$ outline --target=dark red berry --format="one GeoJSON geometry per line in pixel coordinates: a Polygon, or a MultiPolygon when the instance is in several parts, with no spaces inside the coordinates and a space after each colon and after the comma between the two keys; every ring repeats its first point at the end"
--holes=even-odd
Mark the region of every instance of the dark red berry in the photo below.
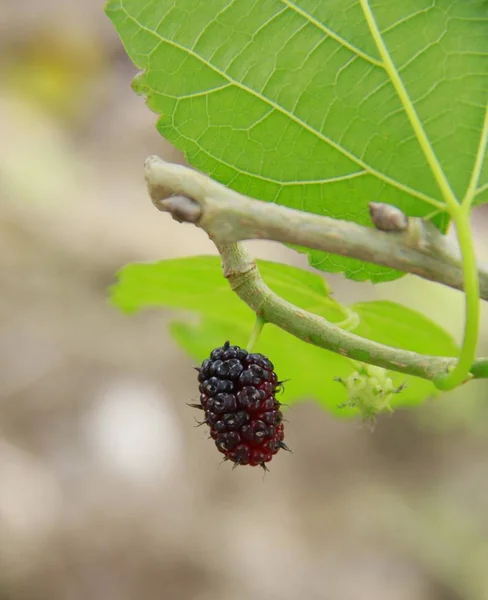
{"type": "Polygon", "coordinates": [[[227,342],[223,346],[213,350],[208,358],[203,361],[198,376],[200,395],[200,404],[194,406],[203,409],[205,417],[204,421],[210,428],[210,435],[219,450],[226,459],[240,465],[265,466],[280,449],[289,450],[283,442],[284,436],[283,418],[280,408],[280,402],[274,397],[280,385],[272,364],[263,354],[251,353],[227,342]]]}

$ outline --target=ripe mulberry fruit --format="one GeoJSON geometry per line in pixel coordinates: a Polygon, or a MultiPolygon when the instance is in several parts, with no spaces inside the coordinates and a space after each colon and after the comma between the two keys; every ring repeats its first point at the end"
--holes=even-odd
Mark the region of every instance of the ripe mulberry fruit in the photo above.
{"type": "Polygon", "coordinates": [[[266,465],[280,449],[289,450],[283,441],[284,437],[283,417],[280,409],[281,403],[274,397],[281,385],[274,371],[273,364],[262,354],[248,352],[238,346],[232,346],[227,342],[222,346],[213,350],[208,358],[197,368],[200,394],[200,403],[190,405],[203,410],[205,417],[203,422],[209,426],[211,437],[224,457],[238,465],[262,466],[266,471],[266,465]]]}

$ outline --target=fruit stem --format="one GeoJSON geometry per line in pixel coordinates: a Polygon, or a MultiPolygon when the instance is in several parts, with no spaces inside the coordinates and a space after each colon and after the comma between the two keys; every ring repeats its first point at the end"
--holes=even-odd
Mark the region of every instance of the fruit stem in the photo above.
{"type": "Polygon", "coordinates": [[[246,350],[251,353],[253,349],[259,338],[263,328],[266,323],[265,319],[258,315],[256,318],[255,324],[249,341],[246,350]]]}

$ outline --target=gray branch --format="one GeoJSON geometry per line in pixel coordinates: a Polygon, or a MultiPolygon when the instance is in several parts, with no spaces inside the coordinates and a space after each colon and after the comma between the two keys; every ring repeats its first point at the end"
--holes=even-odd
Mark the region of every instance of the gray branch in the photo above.
{"type": "MultiPolygon", "coordinates": [[[[155,156],[146,160],[146,178],[152,200],[158,209],[172,213],[177,220],[191,222],[204,229],[213,241],[226,244],[253,239],[267,239],[289,244],[294,244],[375,263],[415,275],[459,290],[463,290],[463,272],[457,245],[438,232],[432,224],[416,217],[405,220],[394,207],[372,203],[371,212],[378,227],[389,231],[361,226],[355,223],[299,211],[282,206],[249,198],[229,189],[206,176],[183,166],[165,162],[155,156]],[[183,196],[186,200],[175,201],[170,198],[174,195],[183,196]]],[[[479,270],[481,299],[488,300],[488,265],[479,264],[479,270]]]]}

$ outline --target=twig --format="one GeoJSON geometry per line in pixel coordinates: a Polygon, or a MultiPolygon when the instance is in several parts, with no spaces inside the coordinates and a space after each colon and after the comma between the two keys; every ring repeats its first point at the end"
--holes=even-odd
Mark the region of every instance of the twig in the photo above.
{"type": "MultiPolygon", "coordinates": [[[[308,213],[249,198],[229,189],[206,176],[183,166],[165,162],[155,156],[146,160],[146,178],[153,203],[160,210],[175,213],[174,208],[167,205],[167,199],[173,194],[185,196],[193,201],[191,212],[186,215],[178,214],[178,220],[187,220],[204,229],[212,240],[221,243],[230,243],[253,239],[265,239],[303,246],[379,264],[412,274],[459,290],[463,290],[463,273],[458,249],[455,244],[439,233],[432,224],[417,218],[410,218],[405,231],[386,232],[362,226],[351,222],[308,213]],[[199,205],[200,210],[197,217],[195,203],[199,205]]],[[[488,300],[488,265],[479,264],[481,299],[488,300]]],[[[184,209],[180,202],[179,211],[184,213],[184,209]]]]}
{"type": "MultiPolygon", "coordinates": [[[[270,289],[261,278],[256,263],[240,243],[231,244],[216,244],[222,258],[224,275],[229,281],[232,288],[247,305],[259,316],[267,322],[274,324],[305,342],[336,352],[346,357],[396,371],[432,380],[442,373],[447,373],[458,361],[454,358],[429,356],[380,344],[346,331],[334,325],[323,318],[303,310],[284,300],[270,289]]],[[[473,365],[472,377],[488,377],[488,359],[481,359],[473,365]]]]}

